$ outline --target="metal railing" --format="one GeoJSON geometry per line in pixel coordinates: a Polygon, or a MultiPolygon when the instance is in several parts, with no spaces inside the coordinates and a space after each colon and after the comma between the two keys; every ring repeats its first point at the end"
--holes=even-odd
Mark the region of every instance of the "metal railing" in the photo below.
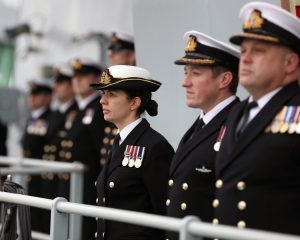
{"type": "Polygon", "coordinates": [[[299,240],[300,236],[296,236],[284,234],[269,232],[259,230],[243,229],[238,229],[235,227],[220,225],[215,225],[208,223],[201,222],[199,219],[191,216],[181,219],[174,218],[138,212],[88,205],[67,202],[64,198],[57,198],[53,200],[35,197],[4,192],[0,192],[0,201],[19,204],[51,210],[50,240],[67,240],[67,224],[68,214],[75,214],[95,218],[97,217],[115,221],[123,222],[165,230],[179,232],[180,234],[180,240],[188,240],[201,239],[201,236],[214,238],[218,238],[236,240],[299,240]]]}
{"type": "MultiPolygon", "coordinates": [[[[15,181],[27,189],[26,175],[38,175],[42,173],[59,173],[61,172],[70,173],[70,194],[69,198],[71,202],[78,203],[82,203],[83,189],[83,173],[85,169],[84,165],[80,163],[76,162],[72,163],[42,160],[38,159],[21,158],[13,157],[8,157],[0,156],[0,164],[5,164],[13,166],[10,167],[1,168],[1,174],[6,175],[10,174],[13,175],[15,181]]],[[[69,228],[69,233],[70,239],[76,240],[80,240],[81,232],[81,222],[82,220],[80,215],[74,215],[70,215],[69,228]]],[[[39,239],[45,239],[45,234],[35,233],[33,234],[39,239]]]]}

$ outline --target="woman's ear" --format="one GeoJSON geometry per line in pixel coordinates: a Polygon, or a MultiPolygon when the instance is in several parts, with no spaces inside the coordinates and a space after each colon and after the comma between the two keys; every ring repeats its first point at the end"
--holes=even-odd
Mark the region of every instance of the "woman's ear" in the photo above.
{"type": "Polygon", "coordinates": [[[133,111],[137,109],[141,106],[141,101],[140,97],[136,97],[131,100],[131,105],[130,109],[133,111]]]}

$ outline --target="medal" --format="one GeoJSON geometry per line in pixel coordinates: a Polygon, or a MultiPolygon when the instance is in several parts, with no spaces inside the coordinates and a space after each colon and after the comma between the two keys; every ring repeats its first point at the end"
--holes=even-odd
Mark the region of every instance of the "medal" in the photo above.
{"type": "Polygon", "coordinates": [[[88,125],[92,122],[94,114],[94,110],[92,109],[87,109],[85,113],[85,115],[82,120],[82,123],[86,125],[88,125]]]}
{"type": "Polygon", "coordinates": [[[130,158],[128,166],[132,168],[135,164],[135,162],[137,155],[136,157],[137,153],[137,146],[133,146],[133,151],[131,156],[131,160],[130,158]]]}
{"type": "Polygon", "coordinates": [[[293,119],[292,117],[292,122],[289,127],[288,133],[291,134],[295,133],[296,132],[297,124],[299,121],[300,111],[300,107],[298,106],[296,107],[295,105],[296,110],[295,108],[293,119]]]}
{"type": "Polygon", "coordinates": [[[219,135],[217,139],[217,141],[214,145],[214,149],[217,153],[220,149],[221,143],[225,134],[226,128],[227,127],[223,125],[221,128],[219,135]]]}
{"type": "Polygon", "coordinates": [[[282,124],[283,124],[284,118],[286,114],[287,110],[287,106],[284,106],[281,111],[277,114],[274,120],[271,125],[271,130],[273,134],[274,132],[274,134],[279,132],[282,124]]]}
{"type": "Polygon", "coordinates": [[[137,160],[136,158],[135,165],[134,163],[135,168],[140,168],[142,164],[142,160],[138,158],[137,160]]]}
{"type": "Polygon", "coordinates": [[[291,121],[292,123],[292,118],[294,113],[295,107],[293,106],[289,106],[287,112],[286,110],[286,114],[284,118],[284,122],[281,126],[280,131],[280,133],[284,133],[288,131],[290,124],[291,121]]]}
{"type": "Polygon", "coordinates": [[[127,145],[126,144],[126,149],[124,153],[124,159],[122,161],[122,166],[127,166],[129,162],[131,147],[133,146],[127,145]]]}
{"type": "Polygon", "coordinates": [[[137,158],[135,162],[135,168],[139,168],[141,167],[145,152],[145,147],[138,147],[138,154],[137,158]]]}

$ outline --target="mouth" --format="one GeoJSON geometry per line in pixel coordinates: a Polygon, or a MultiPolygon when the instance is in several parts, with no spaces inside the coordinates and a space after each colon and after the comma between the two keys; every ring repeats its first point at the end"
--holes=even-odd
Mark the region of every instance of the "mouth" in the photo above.
{"type": "Polygon", "coordinates": [[[253,72],[251,70],[247,69],[240,69],[239,74],[241,76],[246,76],[251,74],[253,72]]]}
{"type": "Polygon", "coordinates": [[[103,113],[104,115],[109,114],[110,111],[107,109],[103,109],[103,113]]]}

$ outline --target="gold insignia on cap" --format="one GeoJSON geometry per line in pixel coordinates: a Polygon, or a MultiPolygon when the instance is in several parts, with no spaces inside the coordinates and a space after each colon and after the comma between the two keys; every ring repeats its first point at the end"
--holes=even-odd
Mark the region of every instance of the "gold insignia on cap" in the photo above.
{"type": "Polygon", "coordinates": [[[192,52],[196,51],[197,45],[196,37],[192,35],[189,36],[189,37],[185,51],[188,52],[192,52]]]}
{"type": "Polygon", "coordinates": [[[250,15],[248,19],[244,22],[243,27],[243,29],[261,29],[264,22],[264,21],[261,15],[261,12],[257,10],[254,10],[250,15]]]}
{"type": "Polygon", "coordinates": [[[82,68],[82,65],[79,59],[76,59],[72,65],[73,69],[78,70],[82,68]]]}
{"type": "Polygon", "coordinates": [[[114,33],[116,32],[112,33],[111,40],[112,43],[114,43],[118,42],[118,39],[116,33],[114,33]]]}
{"type": "Polygon", "coordinates": [[[100,83],[106,85],[112,82],[110,81],[112,80],[110,74],[109,75],[109,71],[108,69],[104,71],[103,70],[103,74],[102,72],[100,83]]]}

